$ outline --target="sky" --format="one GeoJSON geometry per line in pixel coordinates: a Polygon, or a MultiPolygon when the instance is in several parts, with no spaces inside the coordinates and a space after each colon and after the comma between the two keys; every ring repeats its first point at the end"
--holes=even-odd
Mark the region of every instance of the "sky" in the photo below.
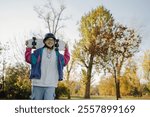
{"type": "MultiPolygon", "coordinates": [[[[143,36],[141,50],[146,50],[150,48],[149,44],[150,40],[150,32],[149,34],[150,28],[150,22],[149,24],[150,18],[149,9],[150,0],[81,0],[50,0],[54,3],[54,7],[58,2],[62,2],[65,4],[66,8],[64,12],[64,16],[67,16],[71,18],[65,22],[65,27],[61,32],[64,37],[66,41],[72,42],[76,39],[79,39],[79,33],[78,29],[79,27],[78,23],[83,15],[93,9],[100,5],[102,5],[111,12],[116,21],[120,23],[139,30],[139,33],[143,36]]],[[[45,0],[0,0],[0,41],[3,42],[9,41],[14,39],[15,38],[19,41],[26,37],[28,38],[26,39],[33,37],[32,33],[34,32],[38,32],[42,29],[44,33],[48,33],[40,19],[38,18],[36,13],[33,9],[34,6],[39,6],[45,4],[45,0]]]]}
{"type": "MultiPolygon", "coordinates": [[[[81,17],[93,9],[94,9],[99,6],[102,5],[107,9],[108,9],[117,22],[132,28],[135,28],[142,37],[142,43],[140,47],[140,51],[143,52],[146,50],[150,49],[150,15],[149,11],[150,0],[53,0],[51,1],[55,4],[53,5],[58,5],[58,1],[63,2],[66,7],[65,11],[64,12],[64,16],[70,17],[65,23],[65,27],[61,32],[64,37],[64,41],[69,41],[71,47],[74,41],[79,39],[79,32],[78,30],[81,17]]],[[[34,6],[37,6],[44,5],[46,0],[0,0],[0,41],[2,44],[6,42],[16,42],[13,40],[17,40],[17,44],[18,43],[22,46],[25,42],[26,39],[28,39],[32,38],[33,34],[34,33],[38,33],[42,29],[44,33],[48,33],[43,24],[33,9],[34,6]]],[[[16,47],[16,43],[11,43],[12,50],[16,47]]]]}

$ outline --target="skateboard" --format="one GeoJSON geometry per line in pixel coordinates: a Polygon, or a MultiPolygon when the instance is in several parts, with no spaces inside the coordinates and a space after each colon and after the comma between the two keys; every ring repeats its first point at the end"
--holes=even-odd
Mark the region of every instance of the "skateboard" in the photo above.
{"type": "MultiPolygon", "coordinates": [[[[27,47],[31,48],[36,49],[40,48],[44,46],[43,39],[38,39],[35,37],[33,37],[33,38],[26,41],[26,43],[27,47]]],[[[56,42],[58,44],[58,48],[60,51],[64,51],[65,49],[65,45],[66,43],[64,41],[57,39],[56,42]]]]}

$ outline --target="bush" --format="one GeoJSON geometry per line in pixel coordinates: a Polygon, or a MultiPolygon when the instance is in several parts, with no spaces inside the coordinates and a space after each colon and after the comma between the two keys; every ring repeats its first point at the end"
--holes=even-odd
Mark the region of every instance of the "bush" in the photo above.
{"type": "Polygon", "coordinates": [[[60,97],[64,97],[68,95],[69,91],[69,90],[65,85],[65,84],[61,82],[57,85],[59,86],[56,88],[56,95],[55,99],[59,99],[60,97]]]}
{"type": "Polygon", "coordinates": [[[139,88],[133,87],[130,92],[130,96],[131,95],[136,97],[137,96],[142,96],[142,93],[137,89],[139,88]]]}
{"type": "Polygon", "coordinates": [[[4,99],[6,96],[6,92],[1,90],[0,91],[0,99],[4,99]]]}
{"type": "Polygon", "coordinates": [[[28,67],[25,66],[21,64],[18,65],[10,67],[9,66],[6,70],[5,85],[5,94],[6,94],[4,98],[5,99],[29,99],[30,94],[31,90],[31,86],[29,78],[29,71],[28,67]]]}
{"type": "Polygon", "coordinates": [[[150,95],[150,88],[149,87],[150,83],[146,83],[148,84],[143,84],[142,87],[142,94],[145,95],[150,95]]]}

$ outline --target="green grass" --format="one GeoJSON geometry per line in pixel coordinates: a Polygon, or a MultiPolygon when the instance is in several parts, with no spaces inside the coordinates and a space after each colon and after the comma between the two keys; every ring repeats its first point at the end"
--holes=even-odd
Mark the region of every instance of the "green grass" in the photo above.
{"type": "Polygon", "coordinates": [[[131,96],[125,96],[127,97],[122,97],[122,100],[150,100],[150,96],[135,97],[131,96]]]}
{"type": "MultiPolygon", "coordinates": [[[[150,100],[150,96],[134,97],[132,96],[121,96],[123,97],[118,100],[150,100]]],[[[91,96],[90,100],[116,100],[116,97],[114,96],[91,96]]],[[[85,97],[79,96],[71,96],[71,99],[69,100],[87,100],[83,98],[85,97]]],[[[64,100],[68,100],[67,97],[62,97],[59,99],[64,100]]]]}

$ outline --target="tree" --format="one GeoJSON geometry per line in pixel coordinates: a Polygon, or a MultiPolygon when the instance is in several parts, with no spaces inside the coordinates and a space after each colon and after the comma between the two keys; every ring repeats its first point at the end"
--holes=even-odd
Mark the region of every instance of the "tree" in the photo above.
{"type": "Polygon", "coordinates": [[[6,94],[7,94],[5,98],[10,99],[29,99],[30,94],[31,90],[29,76],[29,71],[28,67],[27,67],[22,64],[16,64],[15,66],[11,66],[7,67],[6,71],[5,86],[5,90],[6,94]]]}
{"type": "Polygon", "coordinates": [[[2,74],[0,81],[1,80],[1,82],[0,83],[2,84],[0,84],[2,89],[2,90],[1,94],[2,92],[4,96],[5,94],[4,95],[5,91],[5,77],[6,73],[5,75],[6,67],[7,63],[8,64],[7,60],[9,59],[9,55],[5,53],[8,53],[9,48],[8,43],[2,45],[0,42],[0,49],[1,59],[0,57],[1,61],[0,61],[2,68],[1,66],[2,70],[1,68],[2,72],[1,74],[2,74]]]}
{"type": "Polygon", "coordinates": [[[66,67],[65,73],[66,77],[66,83],[68,90],[68,99],[72,98],[71,97],[71,90],[70,92],[71,88],[70,87],[72,86],[69,86],[73,83],[70,82],[70,76],[72,69],[73,71],[73,66],[75,61],[74,61],[72,58],[70,62],[66,67]]]}
{"type": "Polygon", "coordinates": [[[144,74],[144,79],[148,81],[149,83],[150,81],[150,50],[148,50],[144,53],[144,57],[142,65],[143,70],[144,74]]]}
{"type": "Polygon", "coordinates": [[[0,42],[0,55],[2,50],[1,44],[0,42]]]}
{"type": "Polygon", "coordinates": [[[98,7],[97,9],[93,10],[88,14],[83,17],[82,16],[80,30],[82,39],[77,43],[76,44],[75,49],[74,56],[80,63],[82,65],[87,69],[87,81],[85,94],[85,98],[89,98],[90,87],[91,77],[92,71],[94,66],[93,66],[95,63],[96,68],[100,70],[100,67],[104,68],[105,72],[109,72],[113,74],[115,80],[116,88],[116,99],[120,98],[120,83],[119,78],[121,74],[121,71],[122,67],[127,59],[133,56],[138,50],[139,46],[141,42],[141,38],[135,31],[135,30],[114,22],[114,20],[111,14],[103,7],[98,7]]]}
{"type": "MultiPolygon", "coordinates": [[[[70,87],[69,85],[70,93],[69,91],[70,95],[80,95],[82,91],[81,92],[81,87],[80,82],[73,80],[69,80],[70,87]]],[[[75,77],[74,75],[73,77],[75,77]]]]}
{"type": "Polygon", "coordinates": [[[141,87],[142,89],[142,95],[150,95],[150,81],[149,83],[144,84],[143,83],[141,87]]]}
{"type": "Polygon", "coordinates": [[[150,94],[150,50],[148,50],[144,53],[144,57],[142,63],[143,72],[143,76],[146,81],[145,85],[144,83],[143,86],[143,94],[147,94],[145,95],[150,94]]]}
{"type": "MultiPolygon", "coordinates": [[[[82,67],[81,73],[80,86],[80,95],[83,95],[85,91],[87,82],[88,82],[87,77],[87,73],[86,69],[83,69],[82,67]]],[[[90,87],[91,89],[91,86],[90,87]]]]}
{"type": "MultiPolygon", "coordinates": [[[[141,94],[141,86],[140,81],[137,75],[137,66],[133,60],[129,60],[126,66],[125,71],[122,76],[118,77],[120,78],[120,94],[123,96],[141,96],[142,92],[141,94]]],[[[99,91],[100,95],[107,95],[111,96],[115,95],[115,84],[113,76],[109,76],[111,77],[102,78],[99,85],[99,91]]]]}
{"type": "Polygon", "coordinates": [[[64,26],[64,25],[60,23],[68,18],[66,17],[62,17],[63,13],[66,8],[62,3],[59,8],[54,7],[52,4],[51,0],[47,0],[47,3],[45,5],[38,7],[34,7],[35,12],[37,13],[39,18],[45,23],[46,27],[50,33],[56,34],[59,30],[63,28],[64,26]]]}
{"type": "Polygon", "coordinates": [[[98,96],[99,96],[99,85],[95,85],[91,87],[91,95],[98,96]]]}
{"type": "Polygon", "coordinates": [[[114,96],[115,94],[115,87],[114,78],[112,77],[105,77],[107,78],[102,78],[99,83],[99,93],[100,95],[109,96],[114,96]]]}
{"type": "MultiPolygon", "coordinates": [[[[117,24],[114,23],[113,25],[108,27],[106,25],[105,27],[102,33],[99,36],[99,40],[102,40],[103,38],[107,38],[105,39],[109,42],[104,44],[108,47],[106,48],[108,48],[106,52],[108,52],[102,58],[102,62],[101,62],[107,71],[113,74],[115,80],[116,88],[116,99],[120,98],[121,97],[120,92],[120,77],[122,68],[126,61],[133,56],[134,56],[135,53],[138,52],[138,49],[141,42],[141,37],[136,33],[134,29],[131,29],[127,27],[117,23],[117,24]],[[105,35],[103,35],[103,33],[104,31],[105,35]]],[[[100,52],[99,54],[101,54],[100,52]]]]}
{"type": "MultiPolygon", "coordinates": [[[[101,32],[100,31],[104,25],[108,25],[108,23],[107,22],[111,20],[112,22],[113,20],[113,19],[111,15],[108,10],[107,10],[103,7],[101,6],[93,10],[84,16],[82,17],[80,26],[81,40],[78,41],[80,42],[76,42],[74,47],[73,56],[73,57],[82,67],[86,69],[87,74],[86,75],[86,84],[84,97],[86,98],[90,98],[90,92],[91,78],[93,71],[93,66],[94,68],[97,64],[99,66],[100,63],[96,61],[96,58],[100,57],[98,55],[97,57],[98,50],[100,54],[102,51],[103,55],[105,52],[106,46],[102,43],[101,42],[101,47],[96,45],[98,44],[96,42],[101,32]]],[[[102,40],[103,42],[106,40],[102,40]]]]}
{"type": "Polygon", "coordinates": [[[127,95],[134,96],[141,96],[141,86],[140,81],[137,75],[137,67],[136,63],[132,60],[129,60],[127,65],[126,66],[125,72],[121,78],[120,81],[121,86],[120,87],[121,94],[125,96],[127,95]]]}
{"type": "MultiPolygon", "coordinates": [[[[3,87],[3,83],[2,83],[3,82],[3,78],[2,78],[3,76],[1,76],[1,74],[0,74],[0,91],[2,88],[3,87]]],[[[0,42],[0,56],[2,52],[2,46],[0,42]]],[[[0,61],[0,66],[1,66],[1,61],[0,61]]],[[[0,73],[1,73],[1,72],[0,73]]],[[[1,95],[0,95],[1,96],[1,95]]],[[[3,97],[3,96],[2,97],[3,97]]]]}

